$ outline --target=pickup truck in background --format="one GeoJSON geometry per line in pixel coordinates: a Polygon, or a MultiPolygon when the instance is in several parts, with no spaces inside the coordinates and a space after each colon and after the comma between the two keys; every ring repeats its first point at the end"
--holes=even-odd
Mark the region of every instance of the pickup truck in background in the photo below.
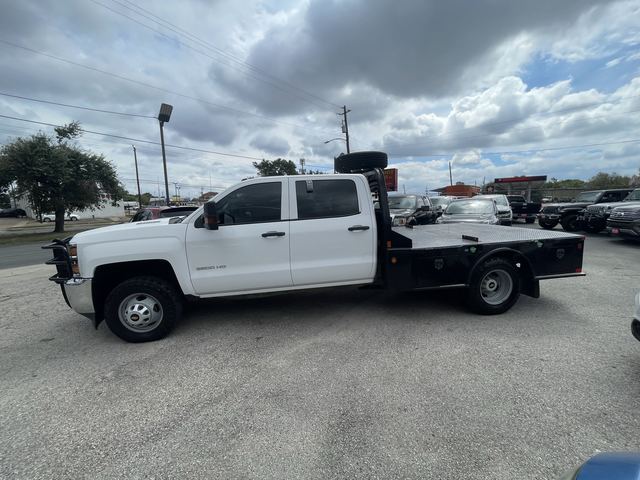
{"type": "Polygon", "coordinates": [[[590,205],[604,203],[621,201],[634,189],[628,188],[626,189],[598,190],[582,192],[571,202],[563,203],[545,204],[542,208],[538,217],[538,222],[541,227],[545,229],[552,229],[560,223],[564,231],[573,232],[580,230],[584,227],[584,222],[580,220],[581,212],[590,205]]]}
{"type": "Polygon", "coordinates": [[[50,279],[60,285],[65,300],[73,310],[93,320],[95,327],[104,319],[111,331],[128,342],[154,341],[167,335],[181,317],[184,300],[353,285],[398,291],[425,289],[460,288],[468,306],[479,314],[497,314],[510,310],[521,294],[538,298],[540,279],[582,276],[584,236],[488,225],[459,224],[392,227],[384,175],[388,156],[381,152],[356,152],[335,158],[336,174],[257,177],[234,185],[184,219],[160,219],[116,225],[83,232],[43,247],[53,250],[53,259],[47,261],[58,269],[50,279]]]}
{"type": "Polygon", "coordinates": [[[524,220],[528,224],[534,223],[541,208],[541,203],[531,202],[527,202],[523,195],[507,195],[507,198],[511,207],[513,216],[513,220],[524,220]]]}
{"type": "Polygon", "coordinates": [[[640,206],[640,187],[630,193],[621,201],[606,203],[600,203],[588,206],[579,213],[578,219],[581,224],[584,231],[591,233],[597,233],[603,230],[607,227],[607,221],[615,208],[625,206],[640,206]]]}

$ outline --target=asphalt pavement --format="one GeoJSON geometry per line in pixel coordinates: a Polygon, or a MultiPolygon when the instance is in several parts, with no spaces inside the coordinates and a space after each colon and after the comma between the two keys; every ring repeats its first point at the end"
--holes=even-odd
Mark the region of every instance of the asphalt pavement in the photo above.
{"type": "MultiPolygon", "coordinates": [[[[47,260],[51,258],[52,254],[51,250],[43,250],[41,247],[49,242],[43,240],[39,242],[14,245],[0,245],[0,269],[19,267],[33,265],[42,264],[47,260]]],[[[55,236],[52,233],[52,238],[55,236]]]]}
{"type": "Polygon", "coordinates": [[[542,281],[540,299],[522,297],[512,310],[500,316],[476,316],[461,306],[461,292],[391,294],[347,288],[294,293],[262,298],[211,300],[190,307],[178,328],[166,340],[145,344],[126,344],[111,334],[103,323],[96,332],[89,322],[66,307],[57,286],[47,280],[52,268],[40,265],[1,270],[0,285],[0,478],[303,478],[307,479],[354,478],[509,479],[553,479],[599,451],[640,450],[640,345],[629,332],[634,293],[640,288],[640,246],[599,235],[587,238],[584,265],[587,277],[542,281]]]}

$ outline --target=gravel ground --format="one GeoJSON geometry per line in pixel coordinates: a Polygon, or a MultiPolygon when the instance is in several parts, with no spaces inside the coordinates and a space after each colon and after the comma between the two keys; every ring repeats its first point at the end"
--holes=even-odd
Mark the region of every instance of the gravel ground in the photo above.
{"type": "Polygon", "coordinates": [[[98,330],[66,307],[56,286],[47,280],[51,267],[37,266],[3,269],[0,278],[0,478],[314,478],[553,479],[598,451],[640,450],[640,345],[629,332],[634,292],[640,288],[640,246],[600,236],[591,236],[585,245],[585,277],[542,282],[540,299],[523,298],[506,314],[487,318],[470,314],[460,305],[461,292],[394,295],[348,288],[298,293],[264,298],[207,301],[191,307],[175,332],[164,341],[138,345],[122,343],[102,324],[98,330]]]}

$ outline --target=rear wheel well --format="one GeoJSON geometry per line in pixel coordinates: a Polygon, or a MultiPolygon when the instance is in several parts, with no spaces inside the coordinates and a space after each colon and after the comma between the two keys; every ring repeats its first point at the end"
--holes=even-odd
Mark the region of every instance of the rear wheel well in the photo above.
{"type": "Polygon", "coordinates": [[[521,281],[521,293],[535,298],[539,298],[539,282],[535,278],[535,274],[529,260],[521,253],[515,250],[501,250],[489,254],[476,263],[469,274],[468,281],[469,282],[475,270],[481,265],[492,259],[501,258],[510,262],[516,269],[519,273],[521,281]]]}
{"type": "Polygon", "coordinates": [[[94,306],[96,313],[96,321],[102,321],[104,308],[104,302],[109,293],[118,285],[128,279],[139,276],[155,276],[166,280],[172,285],[181,296],[183,293],[171,264],[165,260],[143,260],[141,261],[122,262],[102,265],[96,267],[92,282],[92,294],[94,306]]]}

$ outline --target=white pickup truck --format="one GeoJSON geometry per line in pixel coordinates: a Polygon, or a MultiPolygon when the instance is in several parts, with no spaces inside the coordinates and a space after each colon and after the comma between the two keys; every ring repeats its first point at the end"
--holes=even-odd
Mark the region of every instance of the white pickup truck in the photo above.
{"type": "Polygon", "coordinates": [[[54,258],[46,263],[56,265],[58,273],[50,279],[61,285],[65,300],[75,311],[92,319],[96,327],[103,318],[111,330],[126,341],[138,342],[156,340],[167,335],[181,315],[183,301],[190,299],[351,285],[402,290],[456,287],[465,288],[469,305],[482,315],[508,311],[521,293],[538,297],[540,279],[582,275],[583,236],[564,233],[484,225],[434,225],[392,228],[383,173],[388,160],[382,152],[358,152],[336,158],[336,170],[341,174],[264,177],[244,181],[219,194],[215,199],[183,219],[160,219],[101,228],[76,234],[43,247],[53,249],[54,258]]]}

